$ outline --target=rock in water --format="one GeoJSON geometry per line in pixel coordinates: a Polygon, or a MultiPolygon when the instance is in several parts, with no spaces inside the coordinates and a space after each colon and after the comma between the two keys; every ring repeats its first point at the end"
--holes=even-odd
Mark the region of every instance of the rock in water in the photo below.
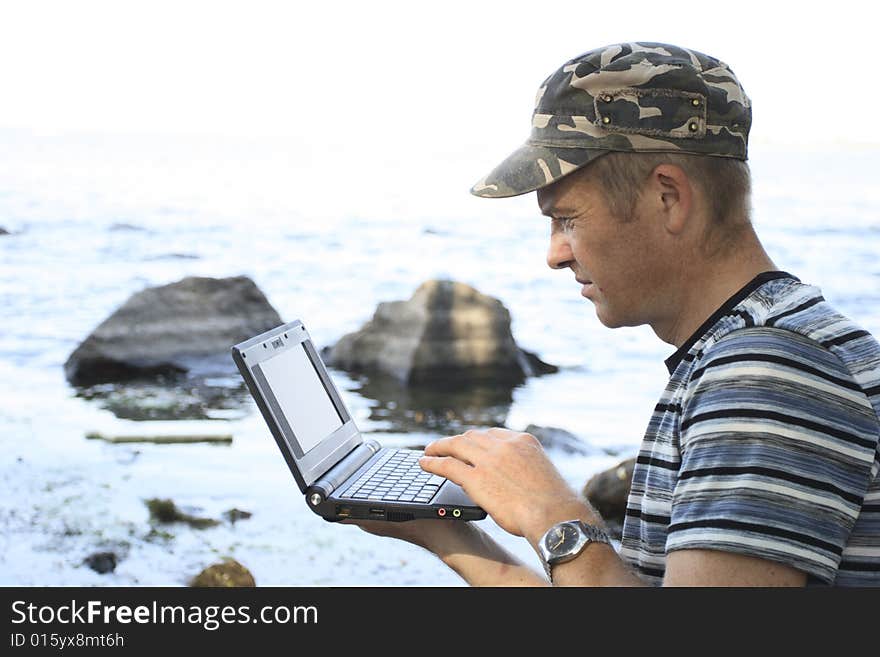
{"type": "Polygon", "coordinates": [[[105,574],[114,571],[118,561],[117,555],[111,551],[105,552],[97,552],[87,556],[84,560],[85,565],[100,574],[105,574]]]}
{"type": "Polygon", "coordinates": [[[233,508],[223,512],[223,517],[230,521],[233,524],[240,520],[245,519],[252,517],[252,513],[247,511],[236,508],[233,508]]]}
{"type": "Polygon", "coordinates": [[[149,511],[151,521],[163,524],[179,522],[184,522],[196,529],[203,529],[215,526],[221,523],[215,519],[195,516],[181,511],[171,499],[152,498],[145,501],[149,511]]]}
{"type": "Polygon", "coordinates": [[[568,454],[585,455],[595,453],[599,451],[592,447],[579,438],[574,434],[563,429],[555,427],[548,427],[529,424],[523,432],[529,433],[536,437],[544,448],[558,450],[568,454]]]}
{"type": "Polygon", "coordinates": [[[214,564],[201,571],[189,584],[193,587],[256,587],[255,581],[252,574],[241,564],[235,560],[229,559],[220,563],[214,564]]]}
{"type": "Polygon", "coordinates": [[[384,373],[405,384],[447,384],[490,380],[497,383],[520,383],[529,375],[553,372],[558,370],[518,347],[511,333],[509,312],[499,300],[483,294],[467,284],[448,280],[431,280],[422,284],[409,300],[379,303],[372,319],[357,332],[343,336],[335,346],[325,351],[324,355],[330,365],[346,370],[384,373]]]}
{"type": "Polygon", "coordinates": [[[586,498],[596,509],[609,526],[613,534],[619,537],[625,515],[627,500],[629,495],[635,460],[631,458],[622,462],[615,466],[592,477],[584,487],[583,493],[586,498]]]}
{"type": "Polygon", "coordinates": [[[95,329],[70,356],[64,366],[68,382],[78,386],[89,386],[99,383],[116,382],[149,375],[182,373],[206,364],[222,370],[231,370],[230,347],[236,343],[281,324],[281,318],[250,278],[239,276],[220,279],[200,277],[188,277],[172,284],[146,289],[133,295],[128,301],[95,329]]]}

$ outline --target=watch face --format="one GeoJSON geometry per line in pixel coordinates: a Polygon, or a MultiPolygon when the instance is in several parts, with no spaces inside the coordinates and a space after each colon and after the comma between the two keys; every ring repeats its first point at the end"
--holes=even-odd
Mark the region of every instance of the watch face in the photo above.
{"type": "Polygon", "coordinates": [[[564,555],[575,548],[579,540],[579,533],[574,526],[567,524],[561,524],[557,526],[546,536],[545,543],[548,550],[552,555],[564,555]]]}

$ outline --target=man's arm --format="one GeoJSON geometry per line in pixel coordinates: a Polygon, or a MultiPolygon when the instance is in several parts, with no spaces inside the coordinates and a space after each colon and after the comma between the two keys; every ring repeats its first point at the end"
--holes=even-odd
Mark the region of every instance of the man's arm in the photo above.
{"type": "Polygon", "coordinates": [[[435,554],[450,568],[472,586],[548,586],[548,581],[508,552],[474,523],[455,520],[416,520],[400,523],[356,520],[358,521],[343,521],[347,524],[356,524],[369,533],[399,539],[420,546],[435,554]]]}
{"type": "MultiPolygon", "coordinates": [[[[469,431],[464,434],[438,440],[428,446],[421,461],[423,469],[453,480],[504,529],[514,535],[525,537],[535,550],[545,531],[558,522],[575,519],[601,526],[603,521],[590,506],[575,494],[550,462],[536,438],[530,434],[494,428],[486,432],[469,431]]],[[[611,546],[591,543],[575,560],[554,567],[554,584],[585,586],[641,586],[645,583],[624,563],[611,546]]]]}
{"type": "MultiPolygon", "coordinates": [[[[538,441],[532,435],[500,429],[492,429],[486,432],[473,431],[436,441],[427,447],[422,466],[425,470],[449,478],[462,486],[475,502],[485,509],[501,527],[513,534],[525,537],[535,549],[546,530],[558,522],[576,519],[601,527],[602,521],[598,514],[572,491],[547,458],[538,441]]],[[[806,575],[799,570],[768,560],[715,550],[688,549],[669,553],[664,585],[683,586],[751,586],[796,586],[805,584],[806,575]]],[[[608,544],[591,543],[574,559],[553,568],[554,585],[562,586],[641,586],[646,585],[608,544]]]]}
{"type": "Polygon", "coordinates": [[[725,587],[736,586],[781,587],[801,587],[806,585],[807,576],[804,572],[784,564],[746,555],[715,550],[693,549],[671,551],[667,556],[667,565],[663,585],[684,587],[707,586],[725,587]]]}

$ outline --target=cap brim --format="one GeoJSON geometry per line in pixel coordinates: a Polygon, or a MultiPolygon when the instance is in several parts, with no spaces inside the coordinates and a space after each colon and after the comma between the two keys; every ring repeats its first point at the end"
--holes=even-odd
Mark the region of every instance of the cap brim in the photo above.
{"type": "Polygon", "coordinates": [[[471,188],[471,193],[477,196],[489,198],[500,198],[516,196],[534,191],[550,184],[578,169],[600,156],[610,152],[606,149],[563,148],[535,145],[527,142],[511,154],[486,176],[471,188]]]}

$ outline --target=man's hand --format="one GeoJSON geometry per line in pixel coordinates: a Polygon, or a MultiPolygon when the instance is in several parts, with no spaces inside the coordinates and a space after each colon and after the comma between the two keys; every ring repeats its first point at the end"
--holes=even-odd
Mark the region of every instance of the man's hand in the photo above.
{"type": "Polygon", "coordinates": [[[547,582],[496,543],[473,523],[455,520],[422,519],[397,523],[371,520],[347,520],[342,522],[346,524],[355,524],[365,531],[376,535],[397,538],[425,548],[432,552],[470,584],[477,586],[546,586],[547,582]]]}
{"type": "Polygon", "coordinates": [[[402,540],[426,549],[443,558],[448,549],[448,545],[455,545],[457,538],[467,532],[467,522],[456,520],[445,520],[423,519],[400,522],[355,519],[357,520],[342,520],[339,524],[354,524],[370,534],[402,540]]]}
{"type": "Polygon", "coordinates": [[[440,439],[428,445],[420,462],[423,469],[454,481],[505,530],[512,534],[526,537],[534,544],[547,529],[557,522],[590,514],[589,507],[583,503],[567,484],[549,460],[538,440],[533,435],[497,428],[484,431],[469,430],[463,434],[440,439]]]}

